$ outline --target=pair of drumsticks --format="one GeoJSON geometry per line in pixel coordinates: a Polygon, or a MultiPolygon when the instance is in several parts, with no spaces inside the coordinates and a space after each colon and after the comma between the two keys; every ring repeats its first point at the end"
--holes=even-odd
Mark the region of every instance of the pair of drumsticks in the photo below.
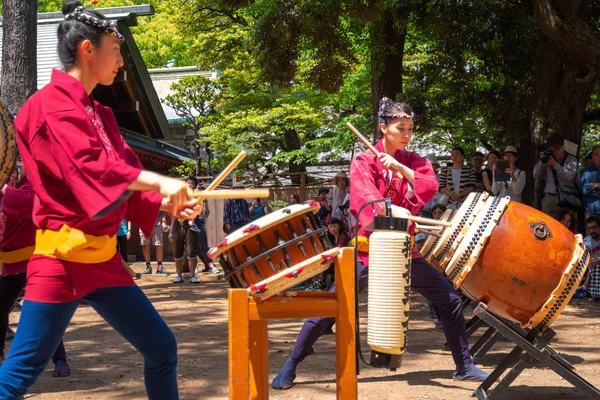
{"type": "MultiPolygon", "coordinates": [[[[269,189],[254,189],[222,190],[214,191],[218,186],[237,166],[245,158],[247,154],[245,151],[241,151],[232,161],[209,185],[205,190],[194,190],[194,198],[198,204],[207,199],[213,199],[222,198],[226,199],[253,198],[264,198],[269,197],[269,189]]],[[[180,223],[184,221],[184,219],[179,219],[180,223]]]]}
{"type": "MultiPolygon", "coordinates": [[[[453,225],[449,222],[426,218],[415,216],[408,216],[407,219],[416,223],[416,229],[423,233],[439,237],[439,235],[435,231],[443,230],[443,227],[449,227],[453,225]]],[[[345,123],[348,128],[373,154],[379,158],[381,153],[349,122],[345,123]]],[[[399,171],[392,171],[399,179],[403,179],[403,177],[399,171]]]]}

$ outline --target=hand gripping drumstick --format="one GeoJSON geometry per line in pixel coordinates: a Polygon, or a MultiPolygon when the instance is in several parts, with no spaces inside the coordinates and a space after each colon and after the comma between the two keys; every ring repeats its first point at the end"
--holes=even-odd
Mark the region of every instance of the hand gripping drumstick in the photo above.
{"type": "MultiPolygon", "coordinates": [[[[346,125],[351,132],[367,146],[369,150],[379,158],[380,154],[381,154],[356,128],[349,122],[347,122],[346,125]]],[[[399,172],[394,170],[391,171],[400,179],[404,179],[403,175],[399,172]]]]}
{"type": "MultiPolygon", "coordinates": [[[[407,219],[417,223],[420,223],[428,225],[451,227],[453,225],[448,222],[425,218],[413,216],[407,217],[407,219]]],[[[372,152],[379,158],[380,152],[373,146],[372,146],[366,138],[349,122],[347,122],[346,125],[350,131],[356,135],[369,149],[372,152]]],[[[404,178],[399,171],[393,171],[396,176],[400,179],[404,178]]]]}

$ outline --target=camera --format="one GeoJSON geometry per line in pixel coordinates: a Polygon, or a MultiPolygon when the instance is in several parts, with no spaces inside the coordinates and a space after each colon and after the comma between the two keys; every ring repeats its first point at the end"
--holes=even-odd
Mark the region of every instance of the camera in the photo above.
{"type": "Polygon", "coordinates": [[[556,160],[556,158],[553,151],[551,150],[545,150],[541,159],[540,159],[543,164],[546,164],[549,160],[550,157],[555,158],[556,160]]]}

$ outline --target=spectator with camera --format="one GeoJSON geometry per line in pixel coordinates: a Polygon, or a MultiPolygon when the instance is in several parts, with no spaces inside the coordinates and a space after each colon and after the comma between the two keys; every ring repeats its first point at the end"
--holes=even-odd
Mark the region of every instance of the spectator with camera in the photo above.
{"type": "Polygon", "coordinates": [[[514,201],[521,202],[521,194],[524,189],[526,181],[526,176],[525,172],[516,167],[516,163],[519,157],[517,149],[513,146],[507,146],[504,152],[503,160],[496,161],[492,166],[492,195],[503,197],[509,196],[514,201]]]}
{"type": "Polygon", "coordinates": [[[585,212],[587,217],[591,215],[600,215],[600,145],[597,145],[592,149],[591,156],[592,163],[581,173],[581,186],[583,194],[583,203],[585,212]]]}
{"type": "Polygon", "coordinates": [[[268,214],[272,211],[270,207],[268,202],[268,198],[257,198],[252,201],[249,205],[249,211],[250,221],[254,221],[268,214]]]}
{"type": "Polygon", "coordinates": [[[443,170],[438,178],[439,184],[440,192],[448,196],[449,199],[447,207],[453,209],[458,209],[464,200],[475,188],[476,180],[475,173],[471,167],[467,165],[463,165],[464,159],[464,150],[460,147],[456,147],[451,151],[452,166],[443,170]]]}
{"type": "Polygon", "coordinates": [[[540,159],[534,168],[533,175],[535,179],[546,179],[544,190],[545,194],[542,200],[542,211],[557,220],[561,207],[574,209],[578,208],[575,181],[578,165],[578,160],[573,156],[566,152],[563,145],[564,139],[555,137],[549,140],[545,151],[540,153],[540,159]]]}

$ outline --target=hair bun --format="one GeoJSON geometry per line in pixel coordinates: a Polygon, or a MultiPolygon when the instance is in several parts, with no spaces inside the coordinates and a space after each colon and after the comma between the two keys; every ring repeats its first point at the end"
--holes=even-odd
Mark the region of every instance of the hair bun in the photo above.
{"type": "Polygon", "coordinates": [[[83,5],[80,1],[74,0],[69,0],[65,1],[62,7],[62,12],[65,16],[71,13],[78,7],[83,5]]]}
{"type": "Polygon", "coordinates": [[[391,101],[388,97],[384,96],[383,96],[380,101],[379,104],[380,109],[387,103],[390,101],[391,101]]]}

